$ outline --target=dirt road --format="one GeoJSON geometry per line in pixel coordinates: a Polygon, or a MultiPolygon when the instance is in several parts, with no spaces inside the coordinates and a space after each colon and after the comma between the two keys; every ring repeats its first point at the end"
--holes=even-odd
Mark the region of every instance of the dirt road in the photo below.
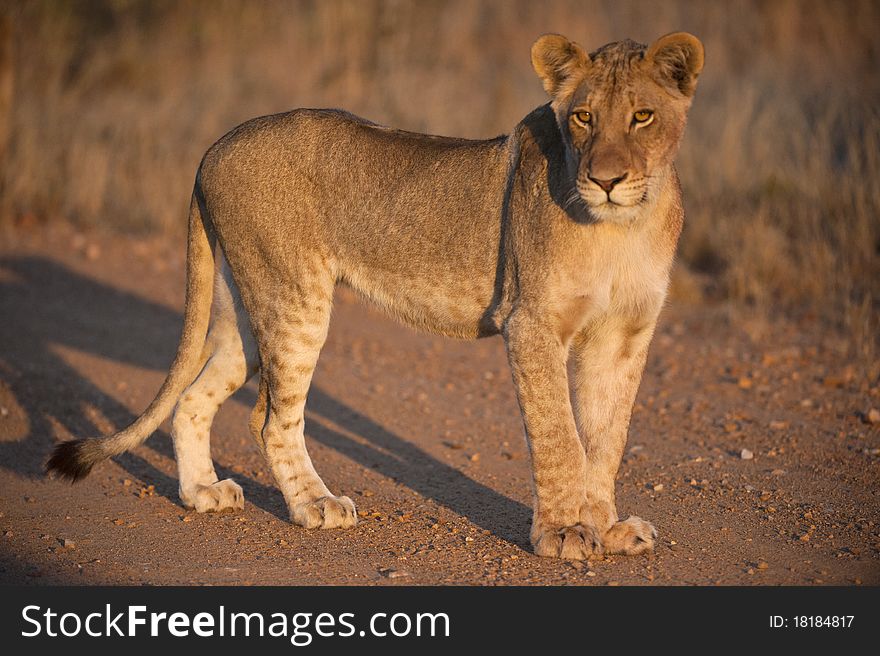
{"type": "Polygon", "coordinates": [[[181,507],[176,497],[176,473],[167,426],[135,451],[98,468],[76,487],[43,478],[40,470],[54,440],[94,435],[126,424],[147,405],[159,387],[176,348],[183,296],[183,243],[79,234],[63,226],[6,237],[0,247],[0,582],[103,584],[880,584],[880,426],[869,410],[880,407],[880,390],[858,382],[836,342],[809,325],[732,321],[725,309],[672,305],[664,312],[640,392],[618,484],[619,510],[653,520],[661,535],[654,555],[633,558],[613,557],[582,564],[535,558],[528,548],[531,496],[527,454],[501,340],[463,343],[415,333],[364,307],[351,295],[341,292],[308,403],[306,432],[313,461],[332,491],[352,496],[362,517],[356,529],[309,532],[287,523],[283,501],[245,427],[255,391],[250,384],[222,409],[214,428],[213,451],[221,477],[232,476],[245,488],[245,511],[202,516],[181,507]]]}

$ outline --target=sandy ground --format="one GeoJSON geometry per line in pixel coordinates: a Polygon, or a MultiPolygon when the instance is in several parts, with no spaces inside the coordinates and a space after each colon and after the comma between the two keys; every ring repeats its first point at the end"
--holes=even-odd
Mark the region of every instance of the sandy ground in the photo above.
{"type": "Polygon", "coordinates": [[[528,544],[531,493],[528,459],[501,339],[465,343],[414,333],[364,306],[342,291],[307,405],[307,437],[312,458],[331,490],[352,496],[362,517],[354,530],[308,531],[289,524],[281,497],[245,425],[255,394],[252,383],[224,406],[214,427],[213,450],[220,477],[232,476],[245,488],[246,510],[204,516],[185,510],[177,500],[175,464],[167,426],[135,451],[99,467],[76,487],[43,478],[40,470],[54,440],[95,435],[126,424],[153,399],[176,349],[183,296],[183,243],[83,235],[63,226],[5,236],[0,244],[0,582],[46,584],[714,584],[880,584],[880,424],[871,423],[871,408],[880,408],[880,389],[859,382],[841,352],[842,344],[813,325],[735,320],[727,309],[671,304],[662,317],[638,399],[618,486],[619,511],[653,520],[661,534],[654,554],[574,563],[533,557],[528,544]]]}

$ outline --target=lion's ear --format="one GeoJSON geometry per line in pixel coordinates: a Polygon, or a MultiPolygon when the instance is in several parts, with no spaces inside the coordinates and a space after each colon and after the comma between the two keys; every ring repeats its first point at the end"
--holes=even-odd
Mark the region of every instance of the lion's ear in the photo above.
{"type": "Polygon", "coordinates": [[[531,60],[534,69],[542,81],[545,89],[551,97],[556,97],[566,82],[579,70],[585,71],[590,60],[580,47],[563,36],[556,34],[545,34],[537,39],[531,48],[531,60]]]}
{"type": "Polygon", "coordinates": [[[698,77],[703,67],[704,59],[704,47],[698,38],[688,33],[678,32],[661,37],[651,45],[646,54],[645,59],[652,64],[661,81],[665,84],[675,87],[685,96],[692,96],[695,90],[698,77]]]}

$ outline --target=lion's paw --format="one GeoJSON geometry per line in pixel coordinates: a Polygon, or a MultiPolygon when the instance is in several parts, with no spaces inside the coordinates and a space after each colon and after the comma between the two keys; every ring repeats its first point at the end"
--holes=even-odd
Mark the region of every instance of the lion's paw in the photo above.
{"type": "Polygon", "coordinates": [[[357,516],[355,506],[352,500],[346,496],[325,496],[310,502],[300,503],[291,510],[291,520],[296,524],[310,529],[315,528],[348,528],[354,526],[357,522],[357,516]]]}
{"type": "Polygon", "coordinates": [[[190,493],[181,492],[180,496],[182,501],[187,508],[194,509],[199,513],[210,512],[217,512],[228,509],[244,509],[244,496],[242,488],[231,479],[225,479],[209,485],[198,485],[194,491],[190,493]]]}
{"type": "Polygon", "coordinates": [[[536,555],[544,557],[553,557],[574,560],[582,560],[603,554],[603,545],[598,532],[595,527],[581,524],[558,528],[546,528],[536,531],[532,539],[536,555]]]}
{"type": "Polygon", "coordinates": [[[606,531],[602,538],[606,554],[637,555],[648,552],[653,549],[657,532],[652,524],[635,516],[631,516],[625,520],[617,522],[606,531]]]}

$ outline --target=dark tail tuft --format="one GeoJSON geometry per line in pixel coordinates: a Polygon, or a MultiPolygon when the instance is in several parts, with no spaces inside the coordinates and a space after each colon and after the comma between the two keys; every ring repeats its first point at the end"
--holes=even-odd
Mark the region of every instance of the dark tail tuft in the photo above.
{"type": "Polygon", "coordinates": [[[56,445],[50,458],[45,467],[46,473],[52,473],[61,478],[74,483],[87,476],[95,464],[105,459],[106,457],[98,441],[86,439],[63,442],[56,445]]]}

